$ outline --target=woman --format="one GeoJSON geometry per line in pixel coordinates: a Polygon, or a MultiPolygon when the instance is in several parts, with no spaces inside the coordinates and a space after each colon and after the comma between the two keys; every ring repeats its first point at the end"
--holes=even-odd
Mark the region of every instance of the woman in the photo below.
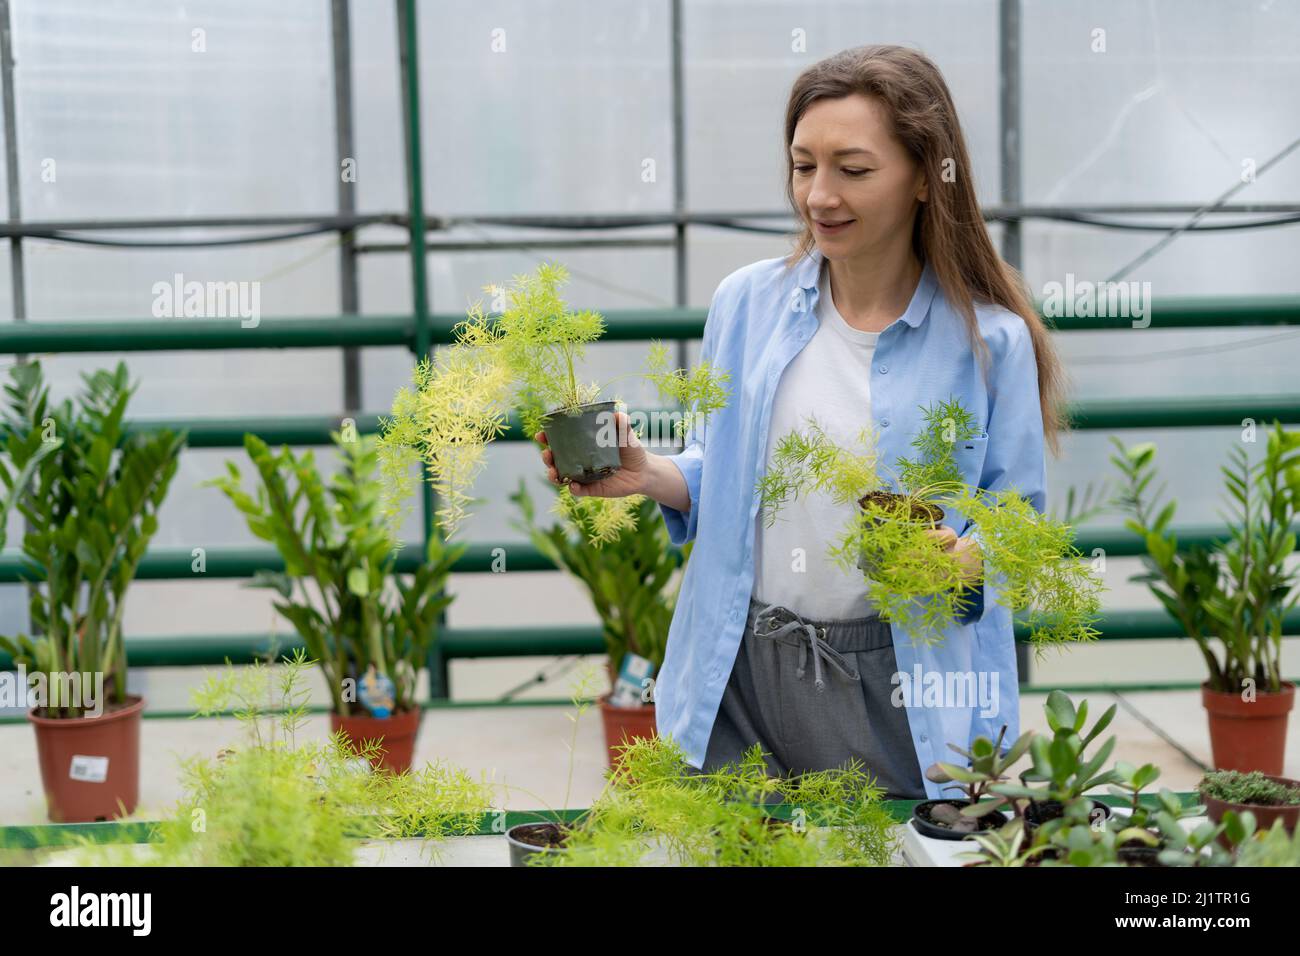
{"type": "MultiPolygon", "coordinates": [[[[811,414],[836,443],[851,443],[867,423],[873,426],[879,462],[891,464],[906,453],[922,425],[922,407],[955,396],[982,426],[978,437],[955,444],[956,460],[965,480],[986,489],[1016,488],[1041,512],[1045,505],[1045,446],[1057,450],[1063,372],[1017,272],[996,255],[980,214],[967,151],[949,91],[936,66],[921,53],[895,45],[849,49],[809,67],[795,82],[786,110],[787,197],[803,226],[792,255],[744,266],[722,281],[711,303],[700,355],[732,373],[732,402],[689,436],[685,451],[671,457],[649,454],[624,427],[621,470],[596,484],[570,486],[575,495],[647,495],[658,501],[674,544],[695,539],[655,689],[658,731],[681,744],[692,767],[713,768],[760,744],[774,773],[827,769],[857,758],[891,799],[948,796],[923,774],[934,762],[954,759],[947,743],[965,745],[1006,725],[1008,742],[1019,734],[1017,676],[1011,615],[991,598],[996,581],[983,582],[977,531],[950,509],[937,535],[958,557],[975,596],[966,615],[935,642],[921,642],[872,613],[863,580],[829,561],[825,551],[853,512],[819,495],[802,496],[766,528],[755,490],[781,436],[803,425],[811,414]]],[[[552,482],[557,478],[549,450],[542,451],[552,482]]]]}

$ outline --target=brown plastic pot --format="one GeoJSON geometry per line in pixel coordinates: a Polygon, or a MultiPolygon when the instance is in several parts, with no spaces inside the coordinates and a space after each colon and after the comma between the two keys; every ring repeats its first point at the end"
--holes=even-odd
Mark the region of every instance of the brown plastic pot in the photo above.
{"type": "MultiPolygon", "coordinates": [[[[912,501],[908,518],[897,517],[888,520],[913,522],[937,530],[940,526],[945,514],[944,510],[939,506],[930,502],[912,501]]],[[[856,500],[860,509],[864,509],[867,502],[872,499],[881,499],[891,502],[901,511],[902,503],[906,500],[904,496],[889,491],[872,491],[856,500]]],[[[859,557],[857,565],[869,578],[879,571],[878,563],[870,559],[865,551],[859,557]]],[[[874,527],[878,527],[885,519],[876,519],[874,527]]]]}
{"type": "Polygon", "coordinates": [[[1202,701],[1208,716],[1213,761],[1216,769],[1246,772],[1257,770],[1267,775],[1282,774],[1288,717],[1294,706],[1296,686],[1288,681],[1279,693],[1259,692],[1254,702],[1243,701],[1239,693],[1211,690],[1207,682],[1202,684],[1202,701]]]}
{"type": "Polygon", "coordinates": [[[370,761],[373,769],[389,771],[398,774],[408,771],[411,767],[422,714],[422,710],[418,707],[405,711],[400,711],[387,718],[377,718],[370,716],[341,716],[331,711],[330,718],[331,733],[342,729],[355,749],[360,745],[373,740],[379,741],[382,751],[378,758],[370,761]]]}
{"type": "Polygon", "coordinates": [[[653,704],[629,707],[611,705],[607,696],[600,698],[600,705],[609,766],[613,767],[617,761],[622,744],[631,740],[652,738],[656,735],[655,708],[653,704]]]}
{"type": "Polygon", "coordinates": [[[34,725],[40,769],[50,821],[57,823],[104,821],[133,813],[139,800],[140,722],[145,700],[137,695],[128,695],[123,706],[109,701],[99,717],[59,718],[37,716],[35,707],[28,712],[28,720],[34,725]]]}
{"type": "MultiPolygon", "coordinates": [[[[1226,802],[1207,795],[1200,795],[1201,802],[1205,805],[1209,819],[1217,824],[1221,822],[1225,811],[1232,810],[1239,814],[1249,810],[1255,817],[1257,830],[1264,831],[1271,829],[1276,820],[1282,820],[1287,834],[1294,834],[1300,817],[1300,805],[1286,805],[1280,806],[1260,804],[1249,804],[1226,802]]],[[[1268,774],[1263,775],[1268,779],[1294,789],[1300,789],[1300,780],[1268,774]]],[[[1226,846],[1230,845],[1221,834],[1219,842],[1226,846]]]]}

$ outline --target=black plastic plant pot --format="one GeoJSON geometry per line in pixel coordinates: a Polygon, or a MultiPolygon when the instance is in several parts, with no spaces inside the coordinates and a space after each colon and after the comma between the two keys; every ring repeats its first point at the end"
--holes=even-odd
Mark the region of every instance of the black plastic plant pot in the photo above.
{"type": "Polygon", "coordinates": [[[620,457],[613,416],[617,403],[612,401],[580,405],[568,410],[553,411],[543,421],[543,427],[560,482],[589,484],[610,476],[620,468],[620,457]]]}
{"type": "Polygon", "coordinates": [[[1126,845],[1117,849],[1117,858],[1128,867],[1165,867],[1158,859],[1161,848],[1142,845],[1126,845]]]}
{"type": "Polygon", "coordinates": [[[959,809],[969,805],[971,801],[955,799],[935,799],[920,802],[914,808],[911,822],[914,829],[920,834],[929,838],[952,841],[959,841],[974,833],[998,829],[1010,820],[1009,814],[1004,811],[993,811],[978,819],[978,829],[974,831],[956,831],[933,820],[932,816],[933,808],[944,803],[959,809]]]}
{"type": "MultiPolygon", "coordinates": [[[[1026,831],[1031,832],[1039,826],[1053,819],[1061,818],[1064,814],[1064,804],[1059,801],[1042,801],[1030,800],[1024,812],[1026,831]]],[[[1092,801],[1093,806],[1101,811],[1104,818],[1108,819],[1111,815],[1110,806],[1095,798],[1092,801]]]]}
{"type": "Polygon", "coordinates": [[[568,832],[566,827],[552,822],[517,824],[507,830],[506,837],[510,854],[510,866],[515,867],[529,866],[531,857],[538,854],[560,853],[564,852],[563,841],[568,832]]]}
{"type": "MultiPolygon", "coordinates": [[[[937,530],[945,514],[941,507],[930,502],[913,501],[910,508],[911,514],[910,518],[885,519],[881,518],[873,519],[873,527],[878,527],[887,520],[910,520],[937,530]]],[[[885,502],[901,511],[905,497],[891,492],[883,491],[873,491],[859,498],[857,502],[860,508],[864,508],[869,501],[885,502]]],[[[857,566],[869,578],[874,576],[880,569],[879,563],[871,559],[865,549],[858,559],[857,566]]]]}

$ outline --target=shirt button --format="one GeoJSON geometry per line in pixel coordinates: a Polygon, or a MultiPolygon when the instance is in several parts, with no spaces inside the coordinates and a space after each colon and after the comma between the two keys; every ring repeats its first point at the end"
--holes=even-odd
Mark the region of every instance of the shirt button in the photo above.
{"type": "Polygon", "coordinates": [[[928,736],[924,733],[919,736],[921,737],[920,738],[921,742],[927,742],[928,740],[928,736]]]}
{"type": "Polygon", "coordinates": [[[881,422],[882,427],[889,427],[890,423],[888,419],[883,419],[881,422]]]}
{"type": "Polygon", "coordinates": [[[883,364],[879,367],[879,371],[883,374],[886,374],[888,371],[888,366],[883,364]]]}

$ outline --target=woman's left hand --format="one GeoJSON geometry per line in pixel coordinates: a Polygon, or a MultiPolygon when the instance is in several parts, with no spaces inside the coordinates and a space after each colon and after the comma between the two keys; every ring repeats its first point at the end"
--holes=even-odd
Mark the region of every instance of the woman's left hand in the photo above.
{"type": "Polygon", "coordinates": [[[965,580],[972,585],[977,584],[982,580],[982,553],[977,541],[970,537],[960,537],[950,528],[942,527],[930,530],[929,534],[938,538],[945,550],[950,551],[957,557],[965,580]]]}

